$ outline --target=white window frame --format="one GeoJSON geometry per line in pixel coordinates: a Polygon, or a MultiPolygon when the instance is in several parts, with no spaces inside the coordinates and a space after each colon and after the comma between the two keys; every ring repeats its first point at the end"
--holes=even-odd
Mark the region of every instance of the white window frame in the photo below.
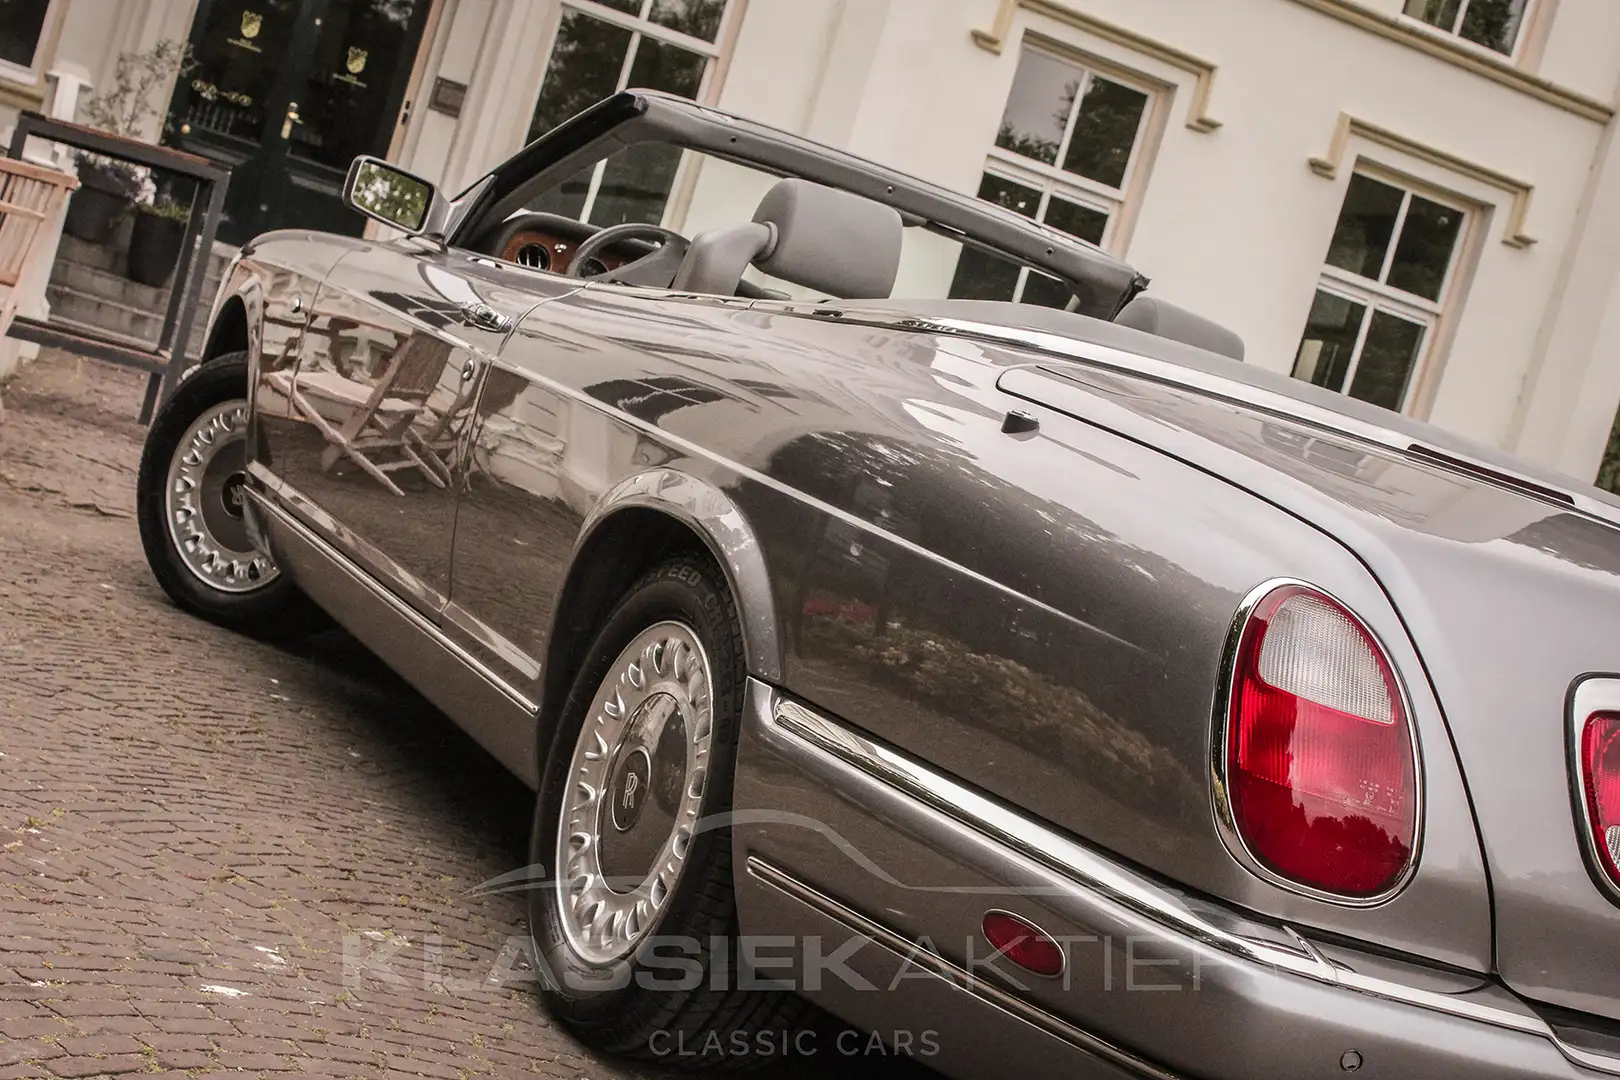
{"type": "MultiPolygon", "coordinates": [[[[707,102],[731,37],[732,25],[742,5],[738,0],[728,0],[713,43],[673,30],[651,21],[650,16],[656,0],[641,0],[640,15],[632,15],[590,0],[563,0],[562,19],[575,12],[634,32],[615,85],[615,92],[626,90],[642,41],[646,36],[702,55],[707,59],[696,99],[700,103],[707,102]]],[[[606,159],[596,164],[580,216],[581,221],[589,221],[605,173],[606,159]]],[[[556,46],[554,35],[539,84],[543,89],[556,46]]],[[[563,21],[559,20],[556,35],[561,36],[563,21]]]]}
{"type": "MultiPolygon", "coordinates": [[[[1075,100],[1055,154],[1055,163],[1051,165],[992,144],[984,172],[1041,191],[1036,220],[1044,223],[1044,217],[1053,195],[1106,213],[1109,219],[1099,246],[1112,252],[1127,205],[1140,189],[1136,177],[1161,101],[1161,90],[1148,81],[1106,66],[1100,66],[1026,40],[1019,53],[1020,65],[1026,52],[1034,52],[1071,68],[1081,77],[1075,100]],[[1145,95],[1146,100],[1119,188],[1115,188],[1062,168],[1086,97],[1094,78],[1100,77],[1145,95]]],[[[1028,270],[1021,274],[1017,293],[1021,297],[1028,270]]]]}
{"type": "MultiPolygon", "coordinates": [[[[1403,196],[1377,281],[1324,262],[1316,289],[1366,307],[1342,385],[1334,391],[1348,396],[1361,360],[1373,317],[1379,311],[1422,325],[1425,330],[1406,382],[1398,412],[1408,413],[1433,357],[1434,344],[1447,313],[1463,252],[1469,239],[1475,213],[1457,199],[1362,166],[1351,173],[1351,181],[1358,175],[1401,190],[1403,196]],[[1439,299],[1434,301],[1388,285],[1386,281],[1392,268],[1413,197],[1421,197],[1463,215],[1439,291],[1439,299]]],[[[1341,198],[1338,214],[1342,215],[1344,202],[1341,198]]]]}
{"type": "Polygon", "coordinates": [[[1441,35],[1479,52],[1483,55],[1501,61],[1518,62],[1521,57],[1541,0],[1527,0],[1512,48],[1506,53],[1463,37],[1461,33],[1469,8],[1477,0],[1462,0],[1453,26],[1449,29],[1405,13],[1405,4],[1403,0],[1399,14],[1401,19],[1432,34],[1441,35]]]}

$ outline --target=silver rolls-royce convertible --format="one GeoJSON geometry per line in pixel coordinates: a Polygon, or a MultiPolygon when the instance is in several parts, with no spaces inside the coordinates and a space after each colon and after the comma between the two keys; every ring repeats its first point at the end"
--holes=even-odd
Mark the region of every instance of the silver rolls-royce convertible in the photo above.
{"type": "Polygon", "coordinates": [[[1244,361],[1236,334],[1148,295],[1130,266],[1027,217],[739,118],[651,92],[627,92],[581,112],[453,199],[380,160],[356,161],[346,193],[380,238],[277,231],[242,248],[215,303],[205,358],[171,390],[151,430],[139,476],[140,532],[155,575],[177,604],[236,631],[285,638],[337,621],[537,791],[530,865],[493,887],[526,890],[536,972],[548,1007],[585,1042],[606,1052],[696,1066],[753,1064],[789,1054],[906,1053],[953,1077],[1587,1077],[1620,1074],[1620,506],[1598,491],[1244,361]]]}

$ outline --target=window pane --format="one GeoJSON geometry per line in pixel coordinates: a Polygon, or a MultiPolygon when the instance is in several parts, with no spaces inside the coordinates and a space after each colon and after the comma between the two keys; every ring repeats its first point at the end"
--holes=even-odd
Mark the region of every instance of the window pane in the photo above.
{"type": "Polygon", "coordinates": [[[1464,217],[1462,212],[1413,195],[1402,230],[1388,279],[1390,285],[1431,300],[1439,300],[1464,217]]]}
{"type": "Polygon", "coordinates": [[[1021,266],[1011,261],[973,248],[963,248],[949,292],[949,298],[960,299],[1011,301],[1016,291],[1021,266]]]}
{"type": "Polygon", "coordinates": [[[1450,32],[1455,30],[1462,0],[1407,0],[1404,11],[1407,16],[1421,20],[1450,32]]]}
{"type": "Polygon", "coordinates": [[[617,90],[620,73],[633,36],[632,32],[575,12],[568,12],[563,18],[551,56],[528,136],[531,141],[617,90]]]}
{"type": "Polygon", "coordinates": [[[711,42],[716,41],[726,7],[726,0],[655,0],[650,15],[651,21],[674,30],[711,42]]]}
{"type": "Polygon", "coordinates": [[[1100,245],[1107,227],[1109,216],[1107,212],[1092,207],[1079,204],[1055,196],[1050,199],[1044,220],[1047,224],[1086,241],[1100,245]]]}
{"type": "MultiPolygon", "coordinates": [[[[1013,261],[971,248],[963,248],[949,293],[950,298],[1010,301],[1014,298],[1021,266],[1013,261]]],[[[1034,218],[1039,205],[1040,192],[1027,186],[986,173],[982,179],[978,197],[1011,210],[1025,217],[1034,218]]]]}
{"type": "Polygon", "coordinates": [[[1324,291],[1317,292],[1293,371],[1294,377],[1337,391],[1341,390],[1366,310],[1364,305],[1324,291]]]}
{"type": "Polygon", "coordinates": [[[1393,410],[1399,410],[1425,334],[1426,326],[1382,311],[1374,311],[1370,326],[1350,392],[1352,397],[1393,410]]]}
{"type": "Polygon", "coordinates": [[[1463,38],[1505,54],[1512,54],[1523,21],[1527,0],[1472,0],[1466,11],[1460,33],[1463,38]]]}
{"type": "Polygon", "coordinates": [[[31,66],[41,34],[49,0],[0,0],[0,59],[24,67],[31,66]]]}
{"type": "Polygon", "coordinates": [[[1058,279],[1031,269],[1028,276],[1020,302],[1025,304],[1060,309],[1067,305],[1073,294],[1070,287],[1058,279]]]}
{"type": "Polygon", "coordinates": [[[698,96],[707,62],[706,57],[682,48],[642,36],[630,73],[628,86],[663,91],[693,100],[698,96]]]}
{"type": "Polygon", "coordinates": [[[637,143],[610,157],[607,161],[598,194],[589,216],[591,224],[608,227],[629,222],[656,224],[661,222],[681,158],[681,148],[661,143],[637,143]]]}
{"type": "Polygon", "coordinates": [[[1070,66],[1043,54],[1025,50],[1022,55],[996,141],[997,146],[1048,164],[1054,163],[1081,80],[1081,73],[1070,66]]]}
{"type": "Polygon", "coordinates": [[[644,5],[643,0],[592,0],[594,2],[633,16],[640,16],[644,5]]]}
{"type": "Polygon", "coordinates": [[[1009,209],[1027,218],[1035,219],[1041,195],[1037,189],[986,173],[982,179],[978,197],[1009,209]]]}
{"type": "Polygon", "coordinates": [[[1083,101],[1063,167],[1067,170],[1116,188],[1122,185],[1148,100],[1146,94],[1099,77],[1093,77],[1083,101]]]}
{"type": "Polygon", "coordinates": [[[1328,264],[1374,280],[1379,280],[1404,194],[1400,189],[1359,174],[1352,177],[1326,260],[1328,264]]]}

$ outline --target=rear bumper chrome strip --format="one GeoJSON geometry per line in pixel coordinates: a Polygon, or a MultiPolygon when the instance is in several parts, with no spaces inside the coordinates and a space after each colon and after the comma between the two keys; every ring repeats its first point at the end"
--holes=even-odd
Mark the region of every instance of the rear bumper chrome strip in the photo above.
{"type": "Polygon", "coordinates": [[[1414,987],[1383,978],[1360,974],[1330,960],[1290,927],[1268,925],[1200,898],[1176,892],[896,751],[793,701],[778,698],[771,720],[778,729],[1071,880],[1075,887],[1157,923],[1165,933],[1185,937],[1231,956],[1364,995],[1547,1039],[1570,1063],[1620,1077],[1620,1060],[1571,1046],[1558,1038],[1548,1023],[1526,1005],[1521,1011],[1471,998],[1414,987]]]}
{"type": "Polygon", "coordinates": [[[952,962],[882,926],[757,856],[748,856],[746,872],[903,957],[908,964],[930,972],[986,1002],[1086,1052],[1150,1080],[1181,1080],[1180,1075],[1166,1070],[1109,1041],[1085,1031],[1009,993],[952,962]]]}

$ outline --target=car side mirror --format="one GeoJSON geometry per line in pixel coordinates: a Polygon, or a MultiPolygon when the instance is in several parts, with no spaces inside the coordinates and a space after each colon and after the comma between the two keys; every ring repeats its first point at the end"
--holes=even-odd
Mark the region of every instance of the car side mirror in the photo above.
{"type": "Polygon", "coordinates": [[[343,194],[345,204],[367,216],[413,235],[429,232],[434,224],[443,220],[443,201],[433,184],[374,157],[362,156],[355,159],[346,178],[343,194]]]}

